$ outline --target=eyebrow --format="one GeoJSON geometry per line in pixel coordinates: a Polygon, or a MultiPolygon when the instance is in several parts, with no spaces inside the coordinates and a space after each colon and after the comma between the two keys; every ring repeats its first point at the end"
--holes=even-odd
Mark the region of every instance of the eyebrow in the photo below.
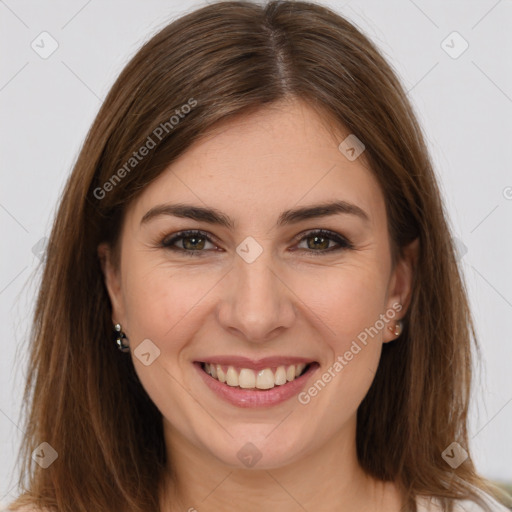
{"type": "MultiPolygon", "coordinates": [[[[279,217],[277,222],[277,226],[282,226],[296,223],[309,219],[330,216],[340,214],[346,214],[358,217],[364,221],[369,222],[369,215],[357,205],[342,200],[332,202],[312,205],[284,211],[279,217]]],[[[226,227],[230,229],[234,229],[234,221],[228,216],[214,208],[207,208],[191,205],[179,203],[180,204],[164,204],[158,205],[150,209],[141,219],[141,225],[146,223],[157,216],[166,215],[195,220],[226,227]]]]}

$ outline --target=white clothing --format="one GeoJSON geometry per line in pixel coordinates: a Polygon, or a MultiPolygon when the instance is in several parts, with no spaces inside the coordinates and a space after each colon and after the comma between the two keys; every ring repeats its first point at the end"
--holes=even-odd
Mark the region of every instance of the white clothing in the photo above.
{"type": "MultiPolygon", "coordinates": [[[[438,500],[435,498],[417,497],[416,503],[418,512],[443,512],[441,507],[438,500]]],[[[455,505],[453,511],[456,512],[482,512],[485,510],[475,502],[468,500],[458,500],[455,505]]],[[[492,497],[487,494],[480,493],[489,506],[492,512],[509,512],[509,509],[499,503],[492,497]]]]}

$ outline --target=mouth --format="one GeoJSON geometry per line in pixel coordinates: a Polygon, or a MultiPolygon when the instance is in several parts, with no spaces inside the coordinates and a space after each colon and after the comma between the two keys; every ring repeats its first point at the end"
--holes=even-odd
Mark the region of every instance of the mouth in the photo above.
{"type": "Polygon", "coordinates": [[[224,357],[214,361],[195,361],[194,365],[206,386],[220,398],[239,407],[266,407],[279,404],[291,398],[299,393],[319,367],[318,362],[294,358],[286,361],[279,361],[287,364],[278,364],[272,361],[262,361],[252,365],[247,359],[233,364],[228,364],[224,357]]]}
{"type": "Polygon", "coordinates": [[[282,386],[299,378],[306,373],[315,362],[305,364],[303,363],[293,365],[282,365],[275,367],[269,367],[257,370],[232,366],[211,363],[201,362],[201,367],[204,372],[221,383],[224,383],[231,387],[237,387],[240,389],[251,389],[266,390],[271,389],[277,386],[282,386]]]}

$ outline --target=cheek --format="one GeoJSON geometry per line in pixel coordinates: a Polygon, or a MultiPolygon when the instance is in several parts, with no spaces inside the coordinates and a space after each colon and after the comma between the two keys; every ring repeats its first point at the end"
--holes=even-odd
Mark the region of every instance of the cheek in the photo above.
{"type": "Polygon", "coordinates": [[[328,269],[324,275],[304,276],[298,296],[309,298],[304,301],[310,311],[309,317],[315,316],[321,319],[323,349],[327,357],[323,361],[323,368],[317,378],[325,383],[314,384],[313,389],[305,390],[312,402],[322,409],[328,404],[329,415],[332,419],[331,426],[354,413],[366,394],[372,382],[379,363],[382,346],[382,322],[375,328],[376,324],[384,310],[386,290],[385,277],[381,268],[369,259],[366,263],[350,264],[328,269]]]}
{"type": "Polygon", "coordinates": [[[131,330],[136,332],[138,336],[154,338],[162,343],[171,336],[172,329],[181,331],[189,325],[196,325],[192,320],[195,306],[200,304],[208,290],[212,288],[215,281],[212,275],[200,274],[185,268],[178,268],[161,263],[151,266],[142,259],[133,263],[127,270],[124,284],[127,318],[131,330]]]}
{"type": "Polygon", "coordinates": [[[358,335],[367,328],[375,324],[383,310],[386,291],[383,277],[378,267],[372,264],[348,264],[327,269],[322,273],[310,274],[304,273],[297,282],[298,296],[304,299],[305,305],[316,315],[321,319],[325,329],[325,339],[336,353],[344,352],[358,335]]]}
{"type": "Polygon", "coordinates": [[[135,351],[141,341],[149,339],[158,347],[159,355],[148,367],[137,358],[137,351],[133,355],[133,361],[136,372],[144,388],[159,410],[176,425],[183,429],[191,428],[186,419],[188,415],[201,415],[201,410],[195,410],[195,402],[182,388],[187,376],[179,362],[180,356],[184,354],[188,343],[201,323],[198,316],[201,311],[201,300],[213,285],[193,273],[185,269],[174,268],[165,264],[150,264],[142,258],[138,261],[132,260],[130,266],[126,265],[126,271],[124,283],[126,314],[129,325],[130,343],[135,351]]]}
{"type": "Polygon", "coordinates": [[[170,312],[175,308],[177,303],[174,299],[175,293],[175,289],[170,286],[166,286],[166,280],[158,278],[157,274],[153,273],[145,276],[139,274],[135,271],[129,273],[125,283],[125,294],[127,318],[132,336],[139,338],[147,338],[158,340],[165,325],[169,328],[170,312]],[[172,304],[173,308],[168,307],[172,304]]]}

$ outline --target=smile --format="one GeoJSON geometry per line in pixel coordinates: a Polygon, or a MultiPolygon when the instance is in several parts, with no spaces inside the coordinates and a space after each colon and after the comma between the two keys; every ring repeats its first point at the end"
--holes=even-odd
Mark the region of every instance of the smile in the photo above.
{"type": "Polygon", "coordinates": [[[205,361],[195,361],[194,366],[200,375],[201,379],[212,392],[219,398],[235,406],[244,408],[267,407],[279,404],[299,394],[308,381],[320,366],[317,362],[300,358],[270,358],[255,362],[243,358],[219,357],[205,361]]]}
{"type": "Polygon", "coordinates": [[[204,371],[215,379],[222,383],[226,383],[229,387],[239,387],[243,389],[256,389],[265,390],[273,388],[276,386],[281,386],[296,379],[306,372],[309,365],[303,363],[295,365],[290,365],[286,366],[282,365],[275,368],[265,368],[257,371],[247,368],[239,368],[232,366],[223,366],[219,364],[202,363],[202,367],[204,371]]]}

